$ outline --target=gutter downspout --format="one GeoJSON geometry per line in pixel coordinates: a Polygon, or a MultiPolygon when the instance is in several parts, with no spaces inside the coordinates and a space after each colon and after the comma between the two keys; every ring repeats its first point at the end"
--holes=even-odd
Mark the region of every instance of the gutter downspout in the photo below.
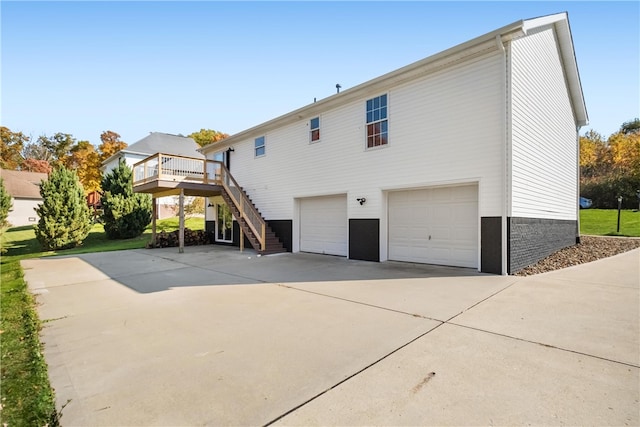
{"type": "Polygon", "coordinates": [[[507,263],[508,253],[508,244],[509,240],[507,234],[508,229],[507,224],[507,220],[509,213],[509,195],[510,177],[508,164],[509,160],[509,144],[510,124],[508,116],[507,61],[507,57],[506,50],[502,41],[501,35],[496,35],[496,41],[497,47],[502,53],[502,97],[503,103],[502,120],[503,142],[504,144],[502,152],[502,174],[504,181],[502,188],[502,204],[501,227],[501,267],[502,275],[508,275],[508,267],[507,263]]]}
{"type": "Polygon", "coordinates": [[[579,131],[581,127],[580,125],[576,125],[576,135],[577,145],[576,143],[577,151],[576,159],[577,167],[577,180],[576,184],[577,188],[576,212],[577,226],[575,243],[578,244],[581,242],[580,227],[580,180],[581,176],[580,163],[580,138],[579,131]]]}

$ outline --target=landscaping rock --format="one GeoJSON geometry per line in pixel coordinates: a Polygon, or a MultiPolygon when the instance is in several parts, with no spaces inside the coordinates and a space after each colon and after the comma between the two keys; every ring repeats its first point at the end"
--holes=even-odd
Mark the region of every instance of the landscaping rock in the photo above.
{"type": "Polygon", "coordinates": [[[533,275],[564,268],[597,260],[635,249],[640,247],[640,239],[636,238],[612,237],[588,236],[581,236],[581,243],[575,245],[561,250],[547,257],[535,264],[527,267],[514,274],[516,276],[526,276],[533,275]]]}

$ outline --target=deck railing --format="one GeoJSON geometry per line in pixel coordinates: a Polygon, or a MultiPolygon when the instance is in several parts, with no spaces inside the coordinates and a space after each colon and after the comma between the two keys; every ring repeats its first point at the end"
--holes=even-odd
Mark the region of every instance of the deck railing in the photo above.
{"type": "Polygon", "coordinates": [[[261,249],[265,251],[266,239],[266,225],[264,220],[248,198],[248,197],[222,162],[212,160],[192,158],[181,156],[157,153],[133,165],[133,187],[154,181],[189,182],[222,186],[245,221],[261,245],[261,249]]]}
{"type": "Polygon", "coordinates": [[[157,153],[137,163],[133,167],[133,185],[138,185],[155,180],[184,181],[200,183],[212,183],[219,174],[221,163],[211,160],[192,158],[180,156],[157,153]]]}

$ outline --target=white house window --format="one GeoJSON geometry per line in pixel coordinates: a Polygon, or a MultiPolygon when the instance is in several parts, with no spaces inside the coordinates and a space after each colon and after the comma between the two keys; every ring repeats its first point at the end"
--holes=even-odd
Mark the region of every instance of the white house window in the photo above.
{"type": "Polygon", "coordinates": [[[309,123],[310,131],[310,142],[315,142],[320,140],[320,119],[319,117],[315,117],[310,120],[310,125],[309,123]]]}
{"type": "Polygon", "coordinates": [[[262,136],[255,139],[255,157],[257,157],[264,156],[266,152],[265,142],[265,138],[266,137],[262,136]]]}
{"type": "Polygon", "coordinates": [[[387,94],[374,98],[370,99],[366,101],[366,126],[367,148],[370,148],[385,145],[388,143],[388,132],[387,109],[387,94]]]}

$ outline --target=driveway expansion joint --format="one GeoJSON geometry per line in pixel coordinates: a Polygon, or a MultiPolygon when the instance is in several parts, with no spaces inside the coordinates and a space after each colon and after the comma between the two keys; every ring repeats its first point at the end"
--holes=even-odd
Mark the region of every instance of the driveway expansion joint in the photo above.
{"type": "MultiPolygon", "coordinates": [[[[357,376],[374,366],[406,347],[430,333],[446,323],[441,323],[405,343],[359,370],[352,374],[344,378],[330,387],[313,396],[304,402],[294,407],[272,420],[264,424],[263,427],[267,427],[275,423],[281,419],[301,408],[332,390],[344,383],[357,376]]],[[[433,371],[429,376],[436,376],[433,371]]]]}
{"type": "Polygon", "coordinates": [[[444,323],[445,321],[414,313],[411,313],[380,306],[366,303],[345,298],[335,296],[298,288],[297,287],[279,283],[281,284],[276,285],[286,288],[298,291],[334,299],[352,303],[369,307],[383,310],[418,318],[444,323]]]}
{"type": "Polygon", "coordinates": [[[640,364],[637,365],[632,363],[624,362],[590,354],[557,346],[523,338],[513,336],[470,326],[447,321],[443,324],[447,324],[485,333],[506,338],[538,345],[549,348],[580,355],[622,365],[640,369],[640,364]]]}

